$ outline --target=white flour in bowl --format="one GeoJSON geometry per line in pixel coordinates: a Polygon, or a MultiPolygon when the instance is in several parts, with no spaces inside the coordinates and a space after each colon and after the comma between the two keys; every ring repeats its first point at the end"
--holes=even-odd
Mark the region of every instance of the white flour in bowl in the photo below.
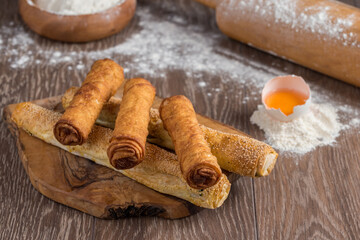
{"type": "MultiPolygon", "coordinates": [[[[91,14],[103,11],[123,2],[125,0],[59,0],[36,0],[36,5],[40,8],[46,11],[58,14],[65,15],[76,15],[91,14]]],[[[32,0],[27,0],[30,2],[32,0]]]]}

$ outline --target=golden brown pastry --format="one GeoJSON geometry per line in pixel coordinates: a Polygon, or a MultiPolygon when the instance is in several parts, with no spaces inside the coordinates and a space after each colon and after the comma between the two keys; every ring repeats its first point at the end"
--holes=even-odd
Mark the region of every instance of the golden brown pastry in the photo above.
{"type": "MultiPolygon", "coordinates": [[[[242,135],[226,133],[200,125],[201,128],[214,156],[216,157],[221,168],[244,176],[257,177],[268,176],[275,166],[278,155],[272,147],[258,140],[242,135]]],[[[150,120],[148,128],[149,132],[148,141],[161,146],[174,150],[174,147],[171,139],[167,132],[164,128],[157,109],[150,109],[150,120]]],[[[121,99],[113,97],[104,106],[97,120],[97,123],[107,127],[114,128],[114,123],[121,99]]],[[[68,106],[77,88],[71,88],[67,90],[62,99],[62,103],[64,108],[68,106]]]]}
{"type": "Polygon", "coordinates": [[[204,137],[204,135],[199,126],[192,103],[184,96],[178,95],[163,100],[159,109],[161,119],[172,140],[177,155],[180,163],[181,170],[185,179],[191,187],[199,189],[204,189],[212,186],[218,182],[222,174],[220,167],[217,162],[216,157],[212,155],[210,148],[204,137]]]}
{"type": "Polygon", "coordinates": [[[145,145],[148,133],[149,113],[151,106],[154,100],[156,91],[149,81],[140,78],[130,80],[125,83],[123,96],[119,111],[116,120],[114,131],[107,152],[109,159],[111,165],[118,169],[128,169],[134,167],[142,161],[145,153],[145,145]]]}
{"type": "Polygon", "coordinates": [[[80,145],[86,142],[88,136],[105,102],[107,102],[111,96],[113,96],[124,80],[123,68],[110,59],[103,59],[95,62],[79,90],[77,91],[65,112],[54,127],[54,135],[59,142],[64,145],[80,145]]]}
{"type": "Polygon", "coordinates": [[[213,209],[221,206],[226,199],[229,193],[231,185],[224,173],[217,184],[209,188],[202,190],[191,188],[186,182],[182,176],[178,161],[176,155],[151,144],[146,144],[146,153],[143,162],[132,169],[124,170],[118,170],[113,167],[109,163],[106,151],[113,131],[111,129],[98,126],[94,126],[92,131],[89,136],[87,142],[82,145],[70,146],[60,144],[55,138],[52,131],[54,124],[60,119],[61,114],[41,107],[32,103],[26,102],[17,105],[16,109],[12,115],[12,119],[18,126],[34,136],[42,140],[79,156],[85,157],[99,164],[120,172],[126,176],[146,186],[162,193],[172,195],[188,201],[198,206],[213,209]]]}
{"type": "MultiPolygon", "coordinates": [[[[116,118],[118,114],[120,108],[121,100],[123,99],[115,97],[111,97],[108,102],[106,102],[103,106],[103,108],[100,113],[97,120],[96,121],[97,124],[114,129],[115,125],[116,118]]],[[[65,93],[62,97],[62,105],[65,110],[70,104],[70,103],[79,87],[70,87],[65,93]]]]}

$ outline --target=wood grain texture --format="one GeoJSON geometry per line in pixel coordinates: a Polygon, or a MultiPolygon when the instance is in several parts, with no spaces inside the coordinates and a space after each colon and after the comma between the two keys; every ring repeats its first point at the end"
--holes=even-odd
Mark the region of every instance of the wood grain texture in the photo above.
{"type": "MultiPolygon", "coordinates": [[[[96,219],[90,216],[56,203],[39,194],[31,185],[21,164],[16,148],[16,143],[1,119],[0,129],[0,239],[165,239],[187,239],[191,238],[208,239],[357,239],[360,233],[359,225],[360,206],[359,187],[360,132],[347,131],[340,136],[334,147],[322,147],[304,156],[281,154],[274,170],[269,177],[258,179],[241,178],[233,185],[229,198],[220,209],[214,211],[206,210],[188,218],[174,221],[148,217],[113,221],[96,219]]],[[[215,76],[209,73],[202,76],[202,80],[208,84],[204,87],[199,87],[195,76],[185,78],[185,72],[169,69],[164,77],[138,76],[137,72],[130,71],[126,77],[144,77],[151,81],[161,97],[168,97],[175,94],[185,94],[193,103],[198,112],[239,129],[261,140],[265,139],[263,132],[248,120],[260,101],[253,98],[251,85],[222,81],[222,76],[215,76]],[[251,98],[246,104],[242,104],[242,98],[251,98]]],[[[0,58],[0,108],[13,103],[61,95],[68,87],[80,85],[93,61],[83,58],[85,68],[75,70],[77,62],[66,62],[51,66],[45,62],[22,69],[11,69],[10,64],[11,60],[1,51],[0,58]]],[[[224,37],[219,40],[219,44],[236,55],[257,63],[258,65],[247,64],[255,72],[280,70],[290,74],[302,75],[311,85],[312,89],[320,89],[343,104],[359,110],[359,89],[265,53],[224,37]]],[[[183,17],[188,20],[188,24],[199,24],[212,33],[220,33],[216,26],[214,11],[190,0],[143,0],[138,3],[138,8],[151,6],[152,11],[165,21],[172,15],[183,17]]],[[[138,30],[139,17],[135,16],[128,26],[121,33],[99,41],[86,44],[67,44],[55,42],[38,36],[26,28],[26,31],[34,41],[44,49],[50,51],[72,51],[101,50],[114,45],[138,30]]],[[[24,25],[17,14],[17,1],[4,0],[0,9],[0,25],[7,25],[12,21],[15,27],[24,25]]],[[[360,7],[360,0],[343,0],[343,2],[360,7]]],[[[126,60],[127,56],[108,56],[120,62],[126,60]]],[[[42,59],[41,53],[33,52],[36,58],[42,59]]]]}

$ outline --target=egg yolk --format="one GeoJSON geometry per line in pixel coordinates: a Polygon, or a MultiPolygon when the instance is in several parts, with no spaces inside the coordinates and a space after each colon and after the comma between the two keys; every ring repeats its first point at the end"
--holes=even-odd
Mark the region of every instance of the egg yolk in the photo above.
{"type": "Polygon", "coordinates": [[[269,95],[265,100],[266,105],[271,108],[278,109],[279,109],[287,116],[293,113],[294,106],[303,105],[306,101],[307,100],[305,96],[295,91],[291,90],[279,90],[269,95]]]}

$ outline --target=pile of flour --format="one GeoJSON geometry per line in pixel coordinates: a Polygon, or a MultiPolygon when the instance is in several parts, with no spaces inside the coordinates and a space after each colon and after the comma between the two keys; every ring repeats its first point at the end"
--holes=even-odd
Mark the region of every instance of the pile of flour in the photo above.
{"type": "Polygon", "coordinates": [[[38,7],[49,12],[64,15],[73,15],[92,14],[98,12],[103,11],[123,2],[125,0],[59,0],[37,0],[36,3],[38,7]]]}
{"type": "Polygon", "coordinates": [[[336,138],[341,130],[345,128],[339,121],[336,109],[332,106],[327,104],[312,104],[308,113],[290,122],[281,122],[272,118],[271,116],[267,114],[265,107],[263,105],[259,105],[257,110],[253,114],[250,119],[253,124],[257,124],[265,133],[265,136],[269,144],[281,151],[289,151],[301,154],[308,152],[314,149],[318,146],[327,145],[334,143],[336,138]]]}

